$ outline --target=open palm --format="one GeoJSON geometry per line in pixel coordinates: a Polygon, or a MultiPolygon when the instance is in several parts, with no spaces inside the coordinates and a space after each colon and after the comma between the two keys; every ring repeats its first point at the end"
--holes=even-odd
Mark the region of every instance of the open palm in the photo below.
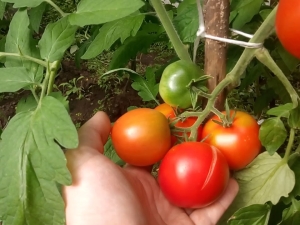
{"type": "Polygon", "coordinates": [[[68,160],[68,167],[71,172],[73,180],[72,186],[64,187],[63,193],[66,206],[66,211],[67,225],[79,225],[83,224],[96,225],[169,225],[211,225],[216,224],[218,220],[233,200],[238,191],[238,185],[232,178],[227,189],[223,196],[215,203],[203,209],[189,210],[179,208],[171,204],[166,200],[161,191],[157,182],[146,169],[129,166],[121,168],[115,164],[103,155],[103,144],[107,140],[110,130],[110,121],[105,113],[99,112],[83,126],[79,129],[79,145],[78,149],[67,151],[66,156],[68,160]]]}

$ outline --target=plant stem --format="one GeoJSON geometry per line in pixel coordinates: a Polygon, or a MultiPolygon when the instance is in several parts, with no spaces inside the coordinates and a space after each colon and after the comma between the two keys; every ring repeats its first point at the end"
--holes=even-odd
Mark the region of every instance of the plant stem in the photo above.
{"type": "Polygon", "coordinates": [[[294,142],[295,136],[295,131],[292,127],[290,130],[290,134],[288,143],[285,153],[283,160],[287,162],[291,153],[291,150],[294,142]]]}
{"type": "Polygon", "coordinates": [[[160,20],[168,36],[172,43],[177,54],[180,59],[192,62],[191,58],[187,49],[180,39],[178,34],[175,29],[175,28],[170,19],[165,9],[161,0],[151,0],[152,5],[156,12],[158,17],[160,20]]]}
{"type": "Polygon", "coordinates": [[[45,77],[43,82],[42,85],[42,89],[39,101],[39,105],[41,105],[41,103],[46,94],[47,89],[49,81],[49,79],[51,71],[49,63],[48,64],[45,77]]]}
{"type": "Polygon", "coordinates": [[[60,61],[56,61],[50,64],[50,72],[48,85],[47,90],[47,95],[51,93],[53,89],[54,81],[57,74],[57,70],[59,69],[60,61]]]}
{"type": "Polygon", "coordinates": [[[294,107],[297,107],[299,97],[297,93],[287,78],[282,71],[274,61],[267,50],[266,49],[263,49],[256,51],[256,57],[260,62],[266,66],[274,73],[284,86],[290,95],[292,102],[294,107]]]}
{"type": "Polygon", "coordinates": [[[37,103],[39,103],[39,98],[36,93],[34,89],[33,88],[29,89],[31,90],[32,94],[34,97],[37,103]]]}
{"type": "Polygon", "coordinates": [[[62,17],[64,17],[68,15],[68,13],[63,12],[60,7],[53,2],[54,1],[49,0],[45,0],[45,2],[47,2],[49,4],[54,8],[60,13],[62,17]]]}
{"type": "Polygon", "coordinates": [[[23,55],[16,53],[12,53],[0,52],[0,57],[7,56],[11,56],[23,58],[36,63],[44,67],[47,67],[47,63],[45,61],[32,57],[27,55],[23,55]]]}

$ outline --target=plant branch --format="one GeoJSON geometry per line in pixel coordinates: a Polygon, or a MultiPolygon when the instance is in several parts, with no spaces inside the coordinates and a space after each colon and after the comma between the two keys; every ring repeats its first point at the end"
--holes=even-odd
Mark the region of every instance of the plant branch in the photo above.
{"type": "Polygon", "coordinates": [[[48,86],[50,76],[51,70],[49,62],[48,63],[48,64],[45,77],[43,82],[42,85],[42,89],[39,101],[39,105],[40,105],[44,97],[45,97],[48,86]]]}
{"type": "Polygon", "coordinates": [[[290,130],[290,134],[288,143],[285,153],[283,160],[287,162],[289,158],[291,151],[294,141],[295,137],[295,131],[292,127],[290,130]]]}
{"type": "Polygon", "coordinates": [[[47,95],[51,93],[53,89],[53,86],[55,78],[57,74],[57,70],[59,69],[60,61],[56,61],[50,64],[50,72],[48,85],[47,90],[47,95]]]}
{"type": "Polygon", "coordinates": [[[29,89],[31,90],[32,94],[34,97],[37,103],[39,103],[39,98],[36,93],[34,89],[33,88],[29,89]]]}
{"type": "Polygon", "coordinates": [[[47,63],[44,61],[27,55],[22,55],[18,53],[12,53],[0,52],[0,57],[6,56],[10,56],[23,58],[36,63],[44,67],[47,67],[47,63]]]}
{"type": "Polygon", "coordinates": [[[60,13],[62,17],[64,17],[68,15],[68,13],[63,12],[60,7],[53,2],[54,1],[49,0],[45,0],[45,2],[47,2],[49,4],[54,8],[60,13]]]}
{"type": "Polygon", "coordinates": [[[175,28],[170,19],[165,9],[161,0],[151,0],[152,5],[156,12],[158,17],[160,20],[168,36],[172,43],[177,54],[180,59],[192,62],[191,58],[187,49],[180,39],[178,34],[175,29],[175,28]]]}
{"type": "Polygon", "coordinates": [[[266,66],[274,73],[284,86],[288,92],[290,96],[294,107],[297,107],[299,97],[297,93],[287,78],[282,71],[274,61],[269,53],[266,49],[262,49],[257,51],[256,51],[255,55],[258,60],[263,64],[266,66]]]}

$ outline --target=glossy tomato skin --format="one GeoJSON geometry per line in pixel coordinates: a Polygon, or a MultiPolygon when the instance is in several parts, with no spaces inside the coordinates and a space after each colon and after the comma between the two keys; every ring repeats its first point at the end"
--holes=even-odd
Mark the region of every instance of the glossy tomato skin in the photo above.
{"type": "Polygon", "coordinates": [[[159,85],[159,91],[160,95],[164,101],[166,103],[173,107],[178,107],[184,109],[189,107],[193,104],[191,102],[190,91],[187,85],[194,79],[196,79],[203,75],[203,72],[196,64],[182,60],[179,60],[167,66],[163,72],[159,85]]]}
{"type": "Polygon", "coordinates": [[[280,0],[279,3],[277,11],[275,23],[276,31],[278,37],[284,48],[293,55],[299,59],[300,59],[300,43],[299,39],[300,35],[300,29],[299,25],[300,17],[300,4],[299,0],[280,0]]]}
{"type": "MultiPolygon", "coordinates": [[[[224,127],[218,124],[213,121],[214,120],[221,121],[217,116],[214,116],[204,125],[202,133],[202,138],[206,138],[204,142],[205,142],[216,147],[223,153],[227,160],[231,170],[239,170],[244,168],[259,154],[261,147],[261,143],[259,139],[259,127],[256,120],[252,116],[247,113],[240,111],[236,111],[235,117],[231,126],[229,127],[224,127]]],[[[230,111],[231,115],[233,115],[234,111],[230,111]]],[[[221,112],[224,114],[226,112],[221,112]]]]}
{"type": "MultiPolygon", "coordinates": [[[[169,105],[165,103],[163,103],[161,104],[154,109],[157,110],[164,114],[166,117],[166,118],[170,119],[175,118],[175,113],[173,108],[169,105]]],[[[185,128],[190,127],[196,122],[197,118],[198,117],[189,117],[184,120],[180,121],[179,121],[174,125],[177,127],[185,128]]],[[[201,141],[202,137],[202,131],[203,127],[201,124],[198,129],[197,141],[201,141]]],[[[176,136],[172,135],[172,147],[177,141],[177,140],[176,136]]],[[[182,136],[185,134],[181,133],[179,133],[175,135],[182,136]]],[[[191,135],[190,134],[188,131],[187,136],[191,135]]]]}
{"type": "Polygon", "coordinates": [[[114,123],[111,134],[112,143],[119,157],[126,162],[132,165],[139,166],[145,166],[152,165],[162,159],[171,146],[171,134],[168,121],[164,115],[157,110],[146,108],[140,108],[129,111],[122,116],[114,123]]]}
{"type": "Polygon", "coordinates": [[[164,157],[160,165],[158,173],[158,181],[161,189],[165,197],[173,204],[179,207],[186,208],[200,208],[208,206],[219,198],[225,190],[228,184],[230,174],[228,165],[226,160],[222,153],[216,148],[205,143],[197,142],[184,142],[171,148],[169,152],[164,157]]]}

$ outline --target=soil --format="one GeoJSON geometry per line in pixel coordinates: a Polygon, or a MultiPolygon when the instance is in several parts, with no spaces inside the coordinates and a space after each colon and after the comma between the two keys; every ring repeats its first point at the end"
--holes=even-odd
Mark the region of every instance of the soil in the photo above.
{"type": "MultiPolygon", "coordinates": [[[[131,82],[126,78],[122,79],[121,83],[115,76],[109,79],[101,86],[98,84],[99,76],[96,71],[87,68],[87,67],[84,63],[81,68],[77,68],[73,60],[67,60],[67,59],[62,62],[62,69],[59,73],[59,75],[56,79],[55,83],[59,90],[63,92],[64,95],[68,97],[70,111],[70,115],[74,124],[78,127],[81,125],[94,115],[98,110],[105,111],[113,122],[123,114],[127,112],[127,108],[131,106],[141,106],[145,105],[141,98],[131,86],[131,82]],[[58,85],[64,84],[75,78],[79,80],[75,83],[78,91],[76,93],[72,93],[68,95],[65,93],[69,90],[58,85]]],[[[0,130],[4,128],[11,117],[13,117],[15,113],[15,109],[18,102],[22,97],[26,97],[29,93],[26,91],[21,91],[16,93],[10,93],[6,94],[0,98],[0,130]]],[[[147,66],[153,63],[155,56],[150,53],[141,58],[139,63],[147,66]]]]}

